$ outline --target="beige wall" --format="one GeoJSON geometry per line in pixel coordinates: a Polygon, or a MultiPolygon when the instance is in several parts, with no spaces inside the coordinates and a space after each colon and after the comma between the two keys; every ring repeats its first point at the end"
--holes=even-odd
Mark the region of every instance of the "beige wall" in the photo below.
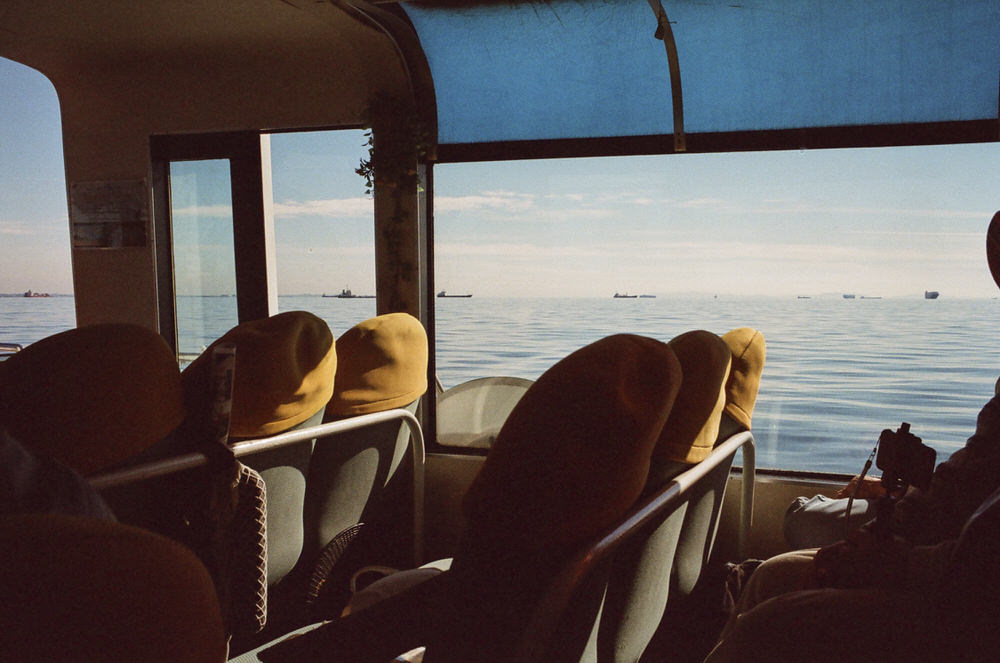
{"type": "MultiPolygon", "coordinates": [[[[382,88],[401,94],[408,84],[394,47],[384,35],[355,21],[332,4],[303,3],[298,9],[282,2],[258,0],[254,3],[221,3],[212,21],[245,21],[232,29],[239,40],[207,36],[195,31],[181,52],[172,41],[168,51],[158,41],[168,38],[149,27],[150,34],[129,47],[124,39],[115,53],[87,41],[94,36],[36,47],[29,29],[39,29],[31,22],[0,53],[41,70],[53,82],[61,103],[67,184],[127,180],[150,180],[149,136],[159,134],[286,128],[357,126],[373,90],[382,88]],[[238,12],[226,17],[225,11],[250,12],[261,11],[255,22],[238,12]]],[[[74,284],[78,324],[123,320],[155,327],[157,318],[153,233],[150,227],[146,248],[73,249],[74,284]]],[[[11,23],[16,26],[20,8],[15,7],[11,23]]]]}

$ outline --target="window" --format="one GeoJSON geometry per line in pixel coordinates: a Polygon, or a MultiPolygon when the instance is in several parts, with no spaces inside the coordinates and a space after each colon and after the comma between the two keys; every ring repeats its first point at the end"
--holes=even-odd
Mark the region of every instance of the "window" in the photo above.
{"type": "Polygon", "coordinates": [[[177,348],[182,365],[192,361],[211,343],[237,323],[233,211],[231,196],[230,163],[224,159],[194,161],[177,161],[170,164],[171,229],[174,262],[173,268],[176,303],[177,348]]]}
{"type": "Polygon", "coordinates": [[[436,299],[437,373],[445,388],[489,374],[534,378],[573,349],[612,333],[633,332],[665,340],[693,328],[721,333],[742,325],[758,328],[768,341],[767,363],[753,419],[760,467],[853,473],[860,470],[880,431],[906,422],[944,459],[972,433],[978,409],[992,396],[1000,367],[1000,309],[984,253],[986,224],[999,207],[1000,148],[990,144],[927,147],[574,159],[438,165],[435,169],[435,280],[437,289],[475,295],[467,299],[436,299]],[[925,290],[939,292],[937,299],[925,299],[925,290]]]}
{"type": "Polygon", "coordinates": [[[27,345],[40,339],[76,326],[71,263],[70,239],[62,147],[60,112],[57,96],[51,83],[38,71],[0,57],[0,118],[0,143],[3,147],[0,159],[0,344],[27,345]],[[24,297],[28,291],[48,297],[24,297]]]}

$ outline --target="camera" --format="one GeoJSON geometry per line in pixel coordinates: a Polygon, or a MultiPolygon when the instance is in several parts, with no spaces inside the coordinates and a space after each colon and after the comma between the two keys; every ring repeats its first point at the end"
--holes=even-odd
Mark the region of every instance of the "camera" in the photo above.
{"type": "Polygon", "coordinates": [[[909,423],[903,422],[896,431],[886,429],[880,434],[876,464],[883,472],[881,483],[890,493],[909,484],[926,491],[929,488],[936,460],[936,452],[931,448],[923,444],[920,438],[911,433],[909,423]]]}

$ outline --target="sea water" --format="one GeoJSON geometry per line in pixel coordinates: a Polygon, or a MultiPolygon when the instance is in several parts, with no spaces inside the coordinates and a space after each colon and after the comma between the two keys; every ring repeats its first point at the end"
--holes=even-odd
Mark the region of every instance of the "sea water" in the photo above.
{"type": "MultiPolygon", "coordinates": [[[[767,359],[752,422],[759,467],[853,473],[859,471],[880,431],[909,421],[913,432],[937,450],[939,462],[964,443],[973,430],[978,409],[992,396],[1000,368],[1000,300],[896,298],[847,300],[837,295],[809,299],[729,297],[719,295],[638,299],[586,298],[547,299],[491,298],[436,299],[437,375],[446,388],[478,377],[504,375],[534,379],[567,353],[609,334],[629,332],[666,340],[694,328],[720,333],[746,325],[760,330],[767,342],[767,359]]],[[[4,297],[0,299],[0,342],[29,343],[75,325],[72,297],[28,298],[4,297]]],[[[178,308],[181,351],[195,354],[236,323],[235,297],[181,297],[178,308]]],[[[327,321],[335,337],[376,312],[374,299],[341,299],[306,295],[279,297],[279,310],[309,310],[327,321]]]]}

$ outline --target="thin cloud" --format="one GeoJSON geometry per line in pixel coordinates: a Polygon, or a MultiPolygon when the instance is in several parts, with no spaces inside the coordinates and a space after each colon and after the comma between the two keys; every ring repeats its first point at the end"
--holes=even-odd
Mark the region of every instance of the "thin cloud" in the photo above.
{"type": "Polygon", "coordinates": [[[467,212],[481,210],[497,210],[522,212],[532,209],[535,205],[535,195],[521,194],[503,191],[483,192],[479,194],[462,196],[435,196],[434,201],[435,212],[467,212]]]}
{"type": "Polygon", "coordinates": [[[342,218],[368,216],[373,215],[373,199],[365,197],[352,197],[339,199],[326,199],[303,201],[290,201],[274,204],[274,212],[276,217],[285,218],[308,216],[316,216],[342,218]]]}
{"type": "Polygon", "coordinates": [[[458,243],[444,243],[436,245],[435,250],[436,255],[445,256],[469,256],[515,258],[539,258],[550,259],[564,257],[590,257],[608,254],[606,250],[587,246],[559,246],[555,247],[543,246],[527,243],[488,243],[480,244],[458,243]]]}

